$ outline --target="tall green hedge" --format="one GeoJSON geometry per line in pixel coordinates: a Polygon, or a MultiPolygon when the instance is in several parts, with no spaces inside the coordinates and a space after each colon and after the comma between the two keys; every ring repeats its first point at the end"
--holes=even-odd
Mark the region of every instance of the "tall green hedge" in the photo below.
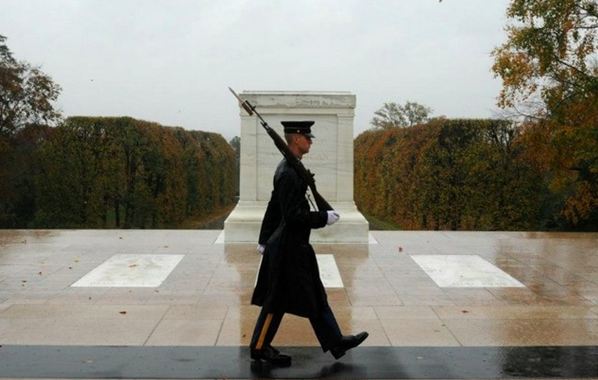
{"type": "Polygon", "coordinates": [[[205,214],[233,202],[234,193],[234,151],[220,134],[166,127],[157,124],[125,117],[70,117],[59,127],[49,129],[44,137],[36,140],[28,160],[35,163],[29,177],[31,195],[29,218],[23,216],[10,226],[56,228],[175,228],[186,218],[205,214]]]}
{"type": "Polygon", "coordinates": [[[408,128],[366,131],[355,140],[355,197],[358,207],[365,213],[400,226],[404,229],[461,230],[514,230],[537,229],[541,224],[541,209],[548,195],[542,181],[542,174],[526,161],[522,153],[523,145],[518,143],[518,132],[510,122],[502,120],[436,119],[426,124],[408,128]]]}

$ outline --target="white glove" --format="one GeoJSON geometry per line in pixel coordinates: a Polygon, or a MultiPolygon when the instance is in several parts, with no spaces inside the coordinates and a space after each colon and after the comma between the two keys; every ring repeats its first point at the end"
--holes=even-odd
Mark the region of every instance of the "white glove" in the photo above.
{"type": "Polygon", "coordinates": [[[265,249],[265,245],[259,244],[258,243],[257,250],[258,252],[263,255],[265,249]]]}
{"type": "Polygon", "coordinates": [[[328,212],[327,210],[327,225],[331,225],[335,223],[339,220],[340,216],[337,212],[333,210],[329,210],[328,212]]]}

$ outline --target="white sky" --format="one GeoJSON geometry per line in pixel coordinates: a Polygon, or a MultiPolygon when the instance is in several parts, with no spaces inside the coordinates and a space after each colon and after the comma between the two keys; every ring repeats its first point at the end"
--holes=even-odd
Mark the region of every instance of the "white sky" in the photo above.
{"type": "Polygon", "coordinates": [[[491,73],[491,51],[506,39],[504,29],[508,0],[255,0],[221,0],[199,1],[171,0],[68,1],[64,0],[0,0],[0,33],[8,38],[7,44],[16,58],[39,66],[64,88],[57,104],[66,116],[129,116],[173,126],[219,132],[228,140],[239,133],[239,109],[226,86],[238,90],[280,90],[349,91],[357,96],[355,136],[368,128],[374,112],[386,102],[412,100],[431,107],[435,116],[480,118],[496,116],[496,100],[501,84],[491,73]]]}

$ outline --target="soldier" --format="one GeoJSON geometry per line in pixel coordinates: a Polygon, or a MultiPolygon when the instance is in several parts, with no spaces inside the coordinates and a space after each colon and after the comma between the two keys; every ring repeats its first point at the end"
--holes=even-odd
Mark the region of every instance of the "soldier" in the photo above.
{"type": "MultiPolygon", "coordinates": [[[[307,184],[288,163],[284,158],[278,166],[274,175],[274,186],[261,227],[258,250],[263,256],[256,286],[251,303],[262,307],[254,331],[250,346],[252,359],[265,361],[277,366],[291,366],[291,356],[282,354],[270,345],[276,333],[285,312],[308,318],[324,352],[329,351],[337,359],[344,355],[346,351],[361,344],[368,336],[368,332],[362,332],[356,335],[343,336],[332,311],[328,304],[325,290],[320,278],[315,252],[309,242],[311,228],[320,228],[338,222],[339,214],[335,211],[311,211],[306,198],[307,184]]],[[[312,121],[283,121],[285,136],[290,151],[299,159],[309,152],[314,137],[311,132],[312,121]]]]}

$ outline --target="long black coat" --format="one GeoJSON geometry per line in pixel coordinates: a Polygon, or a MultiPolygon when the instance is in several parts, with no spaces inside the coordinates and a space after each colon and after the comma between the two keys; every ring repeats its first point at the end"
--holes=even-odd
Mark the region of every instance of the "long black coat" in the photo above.
{"type": "Polygon", "coordinates": [[[274,188],[262,224],[258,243],[266,246],[252,299],[253,304],[261,306],[268,312],[284,312],[306,317],[317,315],[321,307],[328,304],[324,287],[321,281],[315,253],[309,242],[311,228],[325,227],[327,220],[327,211],[310,211],[306,196],[307,185],[284,158],[277,168],[274,177],[274,188]]]}

